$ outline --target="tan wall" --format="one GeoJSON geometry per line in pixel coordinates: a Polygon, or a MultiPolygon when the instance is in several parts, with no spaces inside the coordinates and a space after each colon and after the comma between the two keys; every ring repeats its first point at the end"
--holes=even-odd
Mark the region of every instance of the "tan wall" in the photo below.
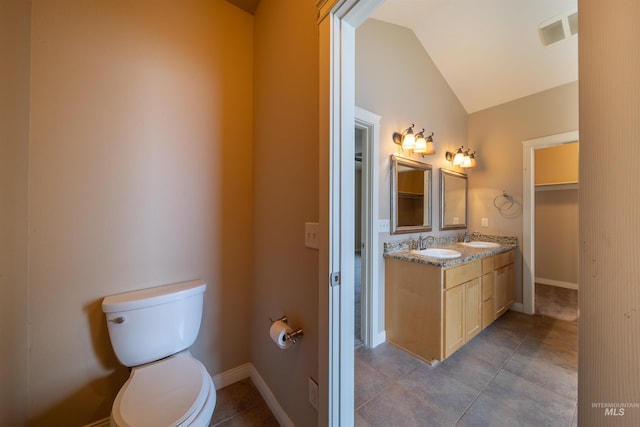
{"type": "MultiPolygon", "coordinates": [[[[413,32],[406,28],[373,19],[369,19],[356,29],[355,75],[356,79],[356,105],[381,116],[380,128],[379,165],[379,210],[373,214],[374,219],[390,219],[390,155],[399,151],[400,147],[392,142],[393,132],[401,132],[414,122],[418,131],[425,127],[427,135],[434,131],[436,155],[413,158],[433,166],[432,185],[432,221],[434,234],[438,234],[439,218],[438,198],[439,190],[439,167],[450,168],[449,162],[445,161],[445,152],[454,150],[466,142],[467,115],[464,109],[413,32]],[[405,66],[398,67],[399,62],[405,66]]],[[[384,307],[384,264],[381,247],[379,257],[379,282],[380,307],[384,307]]],[[[383,241],[400,240],[419,236],[403,234],[392,236],[386,233],[381,235],[381,246],[383,241]]],[[[374,333],[384,332],[384,316],[381,312],[374,333]]]]}
{"type": "Polygon", "coordinates": [[[604,408],[593,406],[599,403],[640,403],[640,386],[638,380],[638,367],[640,363],[640,295],[638,259],[640,196],[636,188],[640,178],[640,81],[638,77],[640,68],[640,2],[631,1],[605,2],[594,0],[581,0],[579,4],[580,34],[579,54],[580,58],[580,275],[581,297],[579,301],[580,315],[578,421],[581,426],[623,425],[640,426],[640,408],[627,408],[623,416],[606,416],[604,408]]]}
{"type": "Polygon", "coordinates": [[[535,185],[570,183],[574,183],[578,182],[579,164],[579,143],[575,143],[565,144],[556,146],[538,149],[534,150],[535,178],[535,185]]]}
{"type": "MultiPolygon", "coordinates": [[[[319,53],[317,10],[313,0],[298,1],[262,0],[255,14],[255,87],[254,214],[253,218],[254,248],[252,255],[255,270],[252,298],[251,359],[294,424],[300,426],[317,425],[318,413],[308,402],[307,381],[309,375],[318,380],[318,356],[325,348],[319,349],[318,320],[318,251],[304,247],[304,222],[318,222],[319,196],[318,142],[319,122],[319,53]],[[304,339],[286,351],[278,349],[269,337],[270,317],[274,318],[287,314],[292,326],[304,328],[304,339]]],[[[321,382],[321,387],[326,390],[326,383],[321,382]]]]}
{"type": "Polygon", "coordinates": [[[536,191],[535,196],[535,277],[548,284],[549,280],[563,282],[574,285],[578,285],[578,195],[577,188],[563,189],[546,185],[578,182],[578,143],[573,143],[538,149],[534,150],[535,178],[536,191]]]}
{"type": "MultiPolygon", "coordinates": [[[[467,141],[467,115],[464,109],[413,32],[406,28],[370,18],[356,30],[356,105],[381,116],[379,158],[379,190],[380,207],[374,218],[390,219],[390,155],[399,151],[400,147],[392,142],[393,132],[401,132],[414,123],[416,132],[424,128],[427,135],[434,131],[436,155],[413,158],[433,166],[432,194],[434,198],[432,222],[436,231],[439,223],[438,202],[438,168],[451,168],[450,163],[445,160],[445,151],[454,151],[467,141]]],[[[405,234],[402,239],[409,237],[405,234]]]]}
{"type": "MultiPolygon", "coordinates": [[[[469,219],[470,229],[490,234],[515,235],[522,244],[523,221],[522,216],[523,184],[523,151],[522,142],[530,139],[577,130],[578,126],[578,83],[574,82],[469,115],[469,145],[477,149],[477,168],[470,173],[469,182],[469,219]],[[501,195],[503,190],[513,196],[518,203],[503,215],[492,205],[495,197],[501,195]],[[489,218],[489,227],[481,229],[481,218],[489,218]]],[[[520,255],[516,264],[516,301],[522,302],[522,263],[520,255]]]]}
{"type": "Polygon", "coordinates": [[[563,282],[574,285],[578,285],[578,216],[579,210],[577,189],[566,189],[564,190],[537,191],[535,195],[535,274],[536,278],[547,279],[541,283],[549,284],[548,280],[563,282]]]}
{"type": "Polygon", "coordinates": [[[28,169],[30,28],[30,6],[28,2],[19,0],[3,0],[0,4],[0,51],[3,59],[0,68],[0,146],[0,379],[0,424],[10,426],[24,424],[26,418],[27,376],[27,195],[28,169]]]}
{"type": "Polygon", "coordinates": [[[252,182],[252,17],[223,0],[175,2],[51,1],[35,0],[32,12],[32,43],[29,300],[29,416],[31,425],[79,425],[108,415],[113,397],[128,375],[113,356],[100,306],[102,297],[109,294],[200,277],[208,283],[203,324],[193,352],[214,375],[249,361],[252,182]]]}

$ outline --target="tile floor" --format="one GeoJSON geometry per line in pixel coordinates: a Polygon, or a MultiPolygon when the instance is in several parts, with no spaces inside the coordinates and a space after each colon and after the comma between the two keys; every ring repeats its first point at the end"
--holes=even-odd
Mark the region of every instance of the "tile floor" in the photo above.
{"type": "Polygon", "coordinates": [[[356,426],[518,426],[577,426],[577,324],[540,315],[531,316],[509,311],[441,364],[433,367],[386,343],[372,350],[360,345],[356,350],[356,372],[355,412],[356,426]]]}
{"type": "MultiPolygon", "coordinates": [[[[536,284],[536,310],[539,314],[532,316],[509,311],[441,364],[433,367],[386,343],[372,350],[362,346],[356,329],[355,373],[355,420],[358,427],[381,426],[485,426],[489,427],[546,426],[577,426],[577,366],[578,360],[577,291],[558,296],[566,290],[536,284]]],[[[251,380],[246,379],[217,391],[218,399],[211,426],[235,427],[240,426],[279,426],[251,380]]]]}
{"type": "Polygon", "coordinates": [[[563,320],[572,321],[577,321],[579,316],[578,303],[578,291],[576,290],[536,283],[535,286],[535,312],[541,314],[563,320]]]}
{"type": "Polygon", "coordinates": [[[217,390],[217,400],[216,405],[210,426],[223,427],[249,427],[253,426],[272,427],[278,427],[279,424],[273,415],[257,389],[251,379],[247,378],[219,390],[217,390]]]}

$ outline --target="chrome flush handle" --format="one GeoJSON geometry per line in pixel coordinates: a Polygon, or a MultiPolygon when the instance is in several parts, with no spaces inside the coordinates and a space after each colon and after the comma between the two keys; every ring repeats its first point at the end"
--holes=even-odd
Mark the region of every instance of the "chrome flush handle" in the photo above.
{"type": "Polygon", "coordinates": [[[120,324],[124,323],[126,320],[126,318],[124,316],[120,316],[112,319],[109,319],[108,321],[113,323],[120,324]]]}

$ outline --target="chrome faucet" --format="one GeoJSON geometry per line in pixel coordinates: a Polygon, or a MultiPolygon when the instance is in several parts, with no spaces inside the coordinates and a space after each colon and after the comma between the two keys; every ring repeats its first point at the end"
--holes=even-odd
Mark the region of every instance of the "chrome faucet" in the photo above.
{"type": "Polygon", "coordinates": [[[432,242],[434,241],[434,237],[432,236],[427,236],[425,237],[419,237],[419,249],[425,249],[429,246],[428,243],[428,242],[432,242]]]}
{"type": "Polygon", "coordinates": [[[470,237],[468,232],[465,232],[463,238],[463,242],[468,242],[470,241],[470,237]]]}

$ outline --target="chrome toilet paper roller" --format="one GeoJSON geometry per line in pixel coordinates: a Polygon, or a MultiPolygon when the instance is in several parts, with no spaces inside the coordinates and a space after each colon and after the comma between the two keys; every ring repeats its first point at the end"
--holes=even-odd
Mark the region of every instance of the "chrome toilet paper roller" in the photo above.
{"type": "Polygon", "coordinates": [[[270,338],[282,349],[286,349],[297,342],[298,339],[303,337],[303,330],[300,328],[295,330],[288,325],[288,319],[285,315],[280,318],[275,320],[271,319],[270,338]]]}

